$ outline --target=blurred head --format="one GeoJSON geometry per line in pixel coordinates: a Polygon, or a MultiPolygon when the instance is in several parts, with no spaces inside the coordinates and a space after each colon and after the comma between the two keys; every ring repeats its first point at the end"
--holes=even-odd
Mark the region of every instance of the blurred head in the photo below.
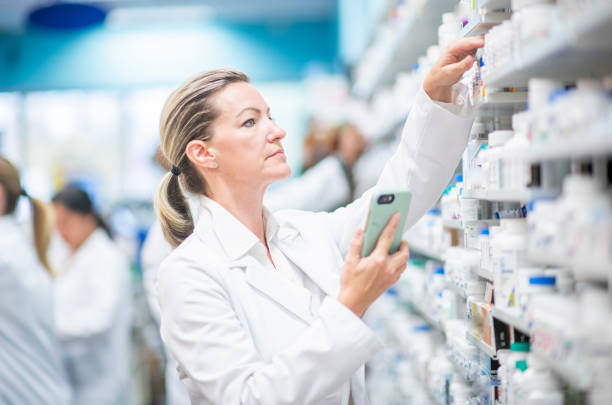
{"type": "Polygon", "coordinates": [[[349,166],[352,166],[363,152],[366,146],[366,141],[364,137],[355,126],[348,124],[342,126],[338,129],[336,150],[341,159],[349,166]]]}
{"type": "Polygon", "coordinates": [[[290,172],[281,144],[285,132],[277,126],[271,118],[269,108],[262,96],[250,83],[246,74],[237,71],[220,69],[201,73],[182,84],[169,98],[162,113],[160,126],[161,148],[166,159],[179,170],[179,176],[168,173],[162,181],[156,196],[156,210],[166,237],[171,245],[178,246],[193,230],[193,221],[180,184],[192,194],[214,196],[215,190],[209,188],[209,183],[223,182],[230,185],[264,188],[274,181],[288,177],[290,172]]]}
{"type": "Polygon", "coordinates": [[[72,250],[77,250],[99,226],[110,236],[110,231],[102,219],[97,213],[94,208],[91,200],[87,193],[78,187],[72,186],[68,186],[55,195],[52,199],[55,215],[56,227],[59,233],[72,250]]]}
{"type": "Polygon", "coordinates": [[[18,170],[6,159],[0,156],[0,216],[13,214],[16,208],[19,197],[24,196],[28,198],[31,206],[34,243],[37,256],[40,262],[51,275],[53,273],[47,258],[47,250],[49,245],[51,232],[50,219],[46,206],[40,201],[29,196],[22,187],[18,170]]]}

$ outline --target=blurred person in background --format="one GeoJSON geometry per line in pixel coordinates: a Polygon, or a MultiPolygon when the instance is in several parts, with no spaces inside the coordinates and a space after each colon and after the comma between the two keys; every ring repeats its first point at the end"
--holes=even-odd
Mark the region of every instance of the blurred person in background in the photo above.
{"type": "Polygon", "coordinates": [[[77,187],[69,186],[55,195],[52,200],[55,213],[57,231],[68,246],[68,252],[53,257],[53,266],[58,273],[55,284],[55,318],[62,345],[64,360],[74,395],[74,404],[124,404],[128,402],[130,371],[131,292],[128,260],[114,243],[107,225],[94,208],[91,200],[86,192],[77,187]]]}
{"type": "MultiPolygon", "coordinates": [[[[353,201],[355,196],[355,183],[353,173],[353,166],[366,147],[366,142],[364,137],[354,125],[346,123],[334,128],[327,132],[329,140],[323,144],[329,144],[332,148],[326,156],[306,169],[299,177],[293,178],[275,187],[269,189],[264,196],[264,205],[272,212],[282,209],[295,209],[313,211],[332,211],[353,201]]],[[[307,136],[304,148],[305,150],[309,141],[307,136]]]]}
{"type": "Polygon", "coordinates": [[[29,196],[22,188],[18,171],[8,160],[0,157],[0,403],[8,405],[33,404],[70,404],[70,389],[61,356],[61,351],[53,319],[53,300],[52,271],[47,258],[47,250],[51,232],[47,208],[39,201],[29,196]],[[28,198],[31,208],[33,229],[31,235],[19,225],[14,215],[20,197],[28,198]]]}
{"type": "MultiPolygon", "coordinates": [[[[159,186],[155,206],[165,237],[175,249],[159,268],[157,285],[161,314],[161,335],[176,362],[193,404],[289,404],[366,405],[364,365],[382,346],[377,337],[360,319],[367,308],[401,276],[409,253],[404,241],[398,253],[387,253],[400,218],[396,213],[385,228],[372,255],[360,258],[364,224],[375,187],[351,204],[332,213],[286,210],[272,214],[263,206],[263,196],[268,185],[291,175],[281,143],[286,134],[272,119],[267,103],[242,72],[220,69],[202,73],[186,81],[168,98],[161,117],[161,148],[172,167],[159,186]],[[196,221],[192,216],[182,189],[200,197],[200,212],[196,221]]],[[[410,228],[435,202],[460,161],[476,111],[465,100],[467,88],[454,86],[473,64],[476,50],[484,45],[483,38],[468,38],[450,44],[428,74],[409,114],[397,152],[388,160],[376,188],[411,189],[414,198],[405,225],[410,228]]]]}

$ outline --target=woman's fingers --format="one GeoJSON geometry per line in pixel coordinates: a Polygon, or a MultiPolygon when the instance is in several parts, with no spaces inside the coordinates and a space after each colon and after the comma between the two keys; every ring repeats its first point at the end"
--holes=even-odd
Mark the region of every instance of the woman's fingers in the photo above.
{"type": "Polygon", "coordinates": [[[478,48],[482,48],[484,45],[484,36],[475,36],[477,37],[462,38],[455,41],[451,43],[448,47],[446,51],[450,54],[458,56],[459,58],[463,58],[464,55],[474,53],[478,48]]]}
{"type": "Polygon", "coordinates": [[[350,243],[349,248],[346,259],[345,261],[351,265],[355,264],[359,261],[360,257],[360,253],[362,248],[363,242],[363,229],[357,229],[350,243]]]}
{"type": "Polygon", "coordinates": [[[400,216],[399,212],[396,212],[390,219],[380,235],[375,249],[373,253],[376,253],[382,255],[387,256],[394,237],[394,235],[398,225],[400,216]]]}
{"type": "Polygon", "coordinates": [[[407,261],[409,257],[409,251],[408,244],[403,240],[400,248],[397,252],[390,256],[389,262],[389,266],[393,269],[398,271],[401,273],[405,267],[407,261]]]}
{"type": "Polygon", "coordinates": [[[456,81],[460,79],[463,74],[473,66],[474,60],[473,55],[466,55],[463,59],[456,63],[445,66],[444,68],[450,76],[452,76],[451,81],[456,81]]]}

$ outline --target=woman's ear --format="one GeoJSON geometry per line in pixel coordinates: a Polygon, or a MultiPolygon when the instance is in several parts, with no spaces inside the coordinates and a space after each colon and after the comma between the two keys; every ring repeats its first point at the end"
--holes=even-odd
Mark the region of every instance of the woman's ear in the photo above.
{"type": "Polygon", "coordinates": [[[186,154],[189,160],[197,167],[204,169],[209,169],[217,167],[215,150],[208,145],[204,141],[198,140],[192,140],[187,144],[186,149],[186,154]]]}

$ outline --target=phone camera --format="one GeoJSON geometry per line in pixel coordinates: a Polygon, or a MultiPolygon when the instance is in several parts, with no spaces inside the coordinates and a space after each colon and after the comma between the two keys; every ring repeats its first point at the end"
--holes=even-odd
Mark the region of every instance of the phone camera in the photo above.
{"type": "Polygon", "coordinates": [[[394,200],[394,195],[392,194],[384,194],[380,196],[379,197],[377,201],[380,204],[389,204],[393,202],[394,200]]]}

